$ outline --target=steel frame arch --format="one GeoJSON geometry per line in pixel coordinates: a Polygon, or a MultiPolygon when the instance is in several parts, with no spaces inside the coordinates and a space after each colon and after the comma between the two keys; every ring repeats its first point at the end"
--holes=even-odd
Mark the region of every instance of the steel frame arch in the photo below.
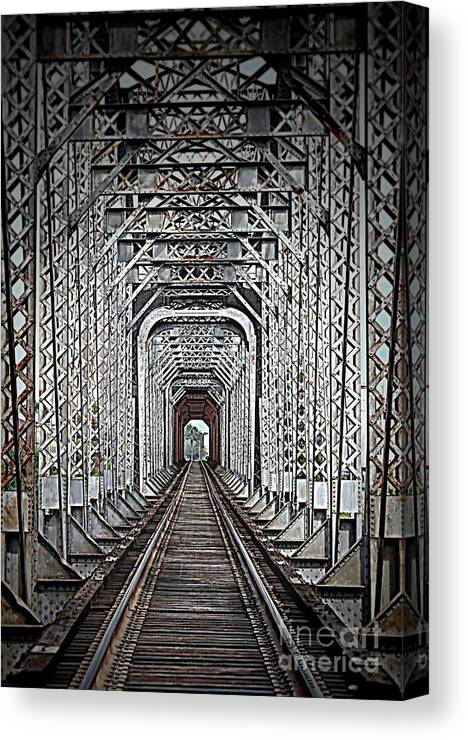
{"type": "Polygon", "coordinates": [[[213,309],[175,309],[159,307],[150,312],[143,320],[140,326],[137,339],[137,371],[138,393],[138,417],[139,441],[142,452],[139,462],[139,479],[141,492],[145,493],[144,458],[146,447],[146,422],[145,393],[147,362],[147,346],[150,333],[156,324],[176,318],[196,318],[229,319],[238,325],[244,330],[247,342],[249,366],[249,420],[250,424],[249,443],[250,456],[249,465],[249,479],[248,484],[250,492],[253,493],[254,479],[255,439],[256,372],[256,349],[257,343],[254,325],[250,319],[241,311],[233,308],[213,309]]]}

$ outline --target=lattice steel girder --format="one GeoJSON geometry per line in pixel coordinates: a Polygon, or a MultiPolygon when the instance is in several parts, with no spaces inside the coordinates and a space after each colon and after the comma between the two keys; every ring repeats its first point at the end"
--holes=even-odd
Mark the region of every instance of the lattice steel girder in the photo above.
{"type": "MultiPolygon", "coordinates": [[[[155,242],[150,241],[139,249],[130,259],[122,261],[121,267],[107,290],[107,296],[127,277],[133,282],[141,282],[141,273],[133,280],[135,268],[149,269],[148,273],[141,284],[146,286],[153,277],[161,282],[168,282],[167,278],[163,276],[163,270],[177,266],[187,272],[191,269],[195,272],[204,270],[208,265],[212,269],[223,265],[232,267],[238,264],[246,267],[254,265],[260,265],[284,291],[287,287],[276,274],[270,263],[274,264],[277,260],[272,257],[265,260],[262,256],[262,248],[264,241],[259,244],[252,245],[251,240],[245,239],[243,235],[237,233],[236,237],[239,245],[239,255],[231,256],[229,252],[230,244],[220,244],[214,250],[206,249],[206,256],[200,256],[200,248],[185,244],[171,245],[176,247],[171,256],[161,255],[160,259],[152,257],[155,242]],[[151,269],[159,264],[159,270],[151,269]],[[240,246],[244,247],[242,255],[240,246]]],[[[222,282],[229,281],[227,274],[222,278],[222,282]]],[[[159,239],[156,244],[160,247],[163,242],[159,239]]]]}
{"type": "Polygon", "coordinates": [[[36,299],[36,207],[33,187],[36,146],[36,17],[27,15],[2,17],[2,32],[3,73],[2,82],[2,230],[3,251],[2,336],[2,501],[3,505],[8,491],[14,492],[19,549],[19,562],[17,570],[11,560],[15,561],[17,555],[4,546],[2,555],[3,559],[2,575],[25,601],[30,601],[36,569],[37,509],[34,491],[34,435],[36,299]]]}
{"type": "Polygon", "coordinates": [[[362,50],[365,37],[365,6],[355,5],[348,8],[341,6],[313,6],[302,8],[270,10],[267,17],[262,9],[248,8],[218,11],[214,9],[199,11],[187,8],[182,14],[176,11],[142,12],[132,17],[121,13],[41,16],[39,30],[39,58],[44,61],[50,60],[133,59],[158,59],[194,56],[198,59],[205,57],[247,57],[260,53],[311,55],[340,49],[345,52],[362,50]],[[334,19],[336,31],[332,43],[327,34],[327,22],[331,14],[334,19]],[[84,49],[79,41],[86,36],[89,45],[84,49]]]}
{"type": "MultiPolygon", "coordinates": [[[[95,109],[98,102],[115,84],[121,75],[121,72],[106,72],[93,87],[85,102],[79,108],[69,122],[64,126],[60,132],[36,157],[36,168],[35,174],[38,179],[54,156],[74,136],[77,130],[83,122],[89,119],[95,109]]],[[[68,99],[66,102],[68,109],[68,99]]]]}
{"type": "MultiPolygon", "coordinates": [[[[197,167],[204,168],[216,167],[220,169],[262,167],[271,169],[270,163],[262,156],[261,151],[255,142],[231,140],[225,143],[218,140],[202,139],[198,141],[186,142],[182,141],[173,143],[167,142],[158,143],[150,142],[145,142],[139,147],[131,164],[140,169],[166,169],[173,166],[176,171],[180,168],[192,169],[197,167]]],[[[92,146],[91,162],[92,168],[98,172],[100,167],[105,168],[112,168],[118,161],[120,154],[118,146],[114,143],[101,145],[97,143],[92,146]]],[[[285,164],[298,165],[307,163],[307,157],[299,145],[300,137],[294,141],[288,139],[282,140],[280,159],[285,164]]],[[[316,141],[324,141],[319,137],[316,141]]]]}
{"type": "Polygon", "coordinates": [[[287,183],[297,195],[304,198],[308,205],[311,209],[312,213],[318,217],[325,229],[329,229],[329,216],[328,211],[315,201],[313,195],[307,192],[304,187],[295,177],[288,167],[278,160],[268,147],[263,143],[258,144],[265,157],[274,167],[278,172],[282,181],[287,183]]]}
{"type": "Polygon", "coordinates": [[[74,210],[69,216],[69,227],[70,229],[74,228],[87,212],[100,195],[104,194],[108,186],[111,185],[117,175],[121,172],[134,156],[136,151],[139,149],[137,147],[130,146],[124,156],[122,156],[114,167],[106,176],[106,177],[92,193],[87,198],[84,203],[74,210]]]}
{"type": "MultiPolygon", "coordinates": [[[[203,236],[207,238],[234,237],[239,233],[246,235],[258,233],[265,235],[266,226],[291,250],[291,243],[284,232],[261,207],[243,199],[239,202],[211,204],[207,206],[202,202],[198,204],[180,200],[180,194],[171,193],[163,196],[156,196],[133,207],[115,207],[106,209],[108,229],[98,245],[98,253],[95,259],[95,263],[99,262],[107,252],[119,239],[128,240],[151,236],[155,239],[159,234],[163,239],[166,235],[203,236]],[[238,213],[244,222],[233,226],[233,214],[238,213]],[[244,219],[250,209],[252,213],[252,221],[244,219]],[[195,219],[197,223],[197,229],[189,226],[195,219]],[[170,202],[177,197],[180,204],[170,202]],[[170,219],[171,224],[178,223],[168,228],[167,224],[170,219]]],[[[287,203],[268,207],[272,215],[278,213],[282,220],[290,207],[287,203]]]]}
{"type": "MultiPolygon", "coordinates": [[[[333,546],[332,561],[337,562],[339,554],[340,515],[342,511],[343,486],[346,479],[359,480],[361,473],[361,429],[360,406],[361,396],[360,323],[361,319],[360,300],[361,235],[359,226],[360,204],[363,194],[359,190],[358,165],[345,142],[330,138],[330,225],[329,256],[330,291],[329,370],[331,475],[336,484],[331,503],[331,535],[333,546]]],[[[335,118],[354,141],[362,133],[361,112],[364,93],[359,76],[359,58],[334,53],[329,60],[330,87],[332,92],[331,107],[335,118]]]]}
{"type": "Polygon", "coordinates": [[[165,388],[170,383],[177,373],[181,371],[189,371],[193,372],[204,371],[209,371],[213,373],[217,379],[225,385],[227,389],[231,389],[235,384],[235,380],[232,375],[232,369],[225,366],[223,362],[218,362],[214,357],[204,362],[200,361],[196,358],[192,358],[192,361],[185,362],[182,358],[176,357],[171,365],[165,370],[161,379],[161,383],[165,388]]]}
{"type": "MultiPolygon", "coordinates": [[[[174,224],[169,232],[163,226],[164,220],[173,223],[176,216],[171,210],[172,206],[168,204],[164,210],[148,209],[146,219],[150,218],[149,213],[160,214],[160,230],[157,234],[157,239],[141,241],[139,252],[131,247],[124,264],[109,289],[112,290],[120,282],[137,266],[149,266],[154,263],[150,258],[150,251],[154,253],[154,247],[163,243],[165,237],[173,233],[179,236],[184,233],[182,228],[190,225],[197,211],[197,207],[187,210],[188,203],[180,215],[180,224],[174,224]]],[[[282,289],[286,290],[285,284],[276,272],[244,235],[253,231],[254,224],[241,224],[241,230],[233,230],[229,220],[233,221],[233,213],[237,212],[230,210],[221,202],[219,205],[203,206],[198,207],[199,218],[205,221],[212,229],[211,222],[215,217],[217,230],[212,235],[219,237],[220,233],[234,237],[238,243],[244,247],[244,252],[260,265],[282,289]]],[[[254,206],[253,211],[257,221],[261,221],[277,235],[281,237],[281,244],[287,244],[289,249],[293,249],[292,243],[260,206],[254,206]]],[[[126,217],[126,209],[120,209],[115,211],[121,218],[124,224],[137,218],[146,216],[139,206],[126,217]]],[[[222,256],[213,254],[209,263],[213,265],[222,263],[222,256]]],[[[238,211],[241,215],[248,214],[249,202],[243,200],[241,204],[246,208],[238,211]]],[[[121,235],[127,238],[119,243],[132,245],[127,234],[121,235]]],[[[185,269],[190,268],[190,261],[185,255],[184,260],[185,269]]],[[[165,254],[160,261],[166,265],[171,265],[165,254]]],[[[226,254],[224,260],[231,265],[234,260],[226,254]]],[[[240,254],[238,258],[243,263],[250,261],[240,254]]],[[[200,235],[200,227],[192,233],[200,235]]],[[[116,232],[121,234],[121,226],[116,232]]],[[[282,214],[285,208],[280,208],[282,214]]],[[[107,243],[111,245],[112,238],[107,243]]],[[[195,269],[202,270],[201,266],[195,269]]]]}
{"type": "MultiPolygon", "coordinates": [[[[282,103],[261,107],[255,106],[216,104],[192,104],[168,105],[158,108],[152,106],[149,111],[136,113],[128,110],[129,106],[99,106],[77,115],[76,122],[70,124],[68,135],[76,142],[95,141],[101,142],[117,140],[139,142],[198,141],[201,137],[212,140],[261,140],[268,136],[275,139],[324,136],[324,132],[317,121],[299,106],[293,105],[288,108],[282,103]],[[276,121],[265,120],[261,126],[256,124],[259,109],[262,111],[262,118],[267,118],[263,111],[269,112],[269,119],[276,121]],[[127,111],[127,121],[122,120],[122,111],[127,111]]],[[[332,130],[339,139],[344,138],[343,133],[334,126],[332,130]]],[[[348,146],[354,151],[355,146],[348,142],[348,146]]]]}
{"type": "Polygon", "coordinates": [[[220,407],[221,407],[225,399],[225,390],[223,384],[210,373],[205,375],[202,370],[200,373],[193,374],[181,373],[172,383],[170,387],[171,397],[171,404],[176,405],[184,395],[186,395],[188,389],[198,390],[203,389],[212,400],[220,407]]]}
{"type": "MultiPolygon", "coordinates": [[[[207,344],[206,347],[210,351],[204,351],[205,348],[202,343],[200,347],[195,347],[187,348],[178,346],[176,347],[165,346],[165,351],[167,354],[167,366],[177,362],[195,367],[199,364],[218,364],[225,369],[227,373],[232,373],[231,377],[235,377],[237,365],[225,350],[218,350],[207,344]]],[[[164,377],[165,370],[163,368],[162,373],[164,377]]]]}
{"type": "MultiPolygon", "coordinates": [[[[228,393],[230,389],[230,383],[227,383],[225,375],[220,372],[216,365],[209,369],[205,368],[200,368],[192,367],[186,368],[180,364],[179,371],[180,369],[180,374],[187,373],[202,375],[205,373],[212,375],[216,382],[225,389],[225,392],[228,393]]],[[[173,382],[173,378],[179,375],[173,375],[171,379],[167,382],[173,382]]]]}
{"type": "Polygon", "coordinates": [[[368,92],[367,112],[368,160],[368,204],[367,223],[370,247],[368,253],[368,359],[369,411],[368,426],[372,604],[372,615],[378,615],[388,602],[391,589],[384,560],[399,562],[397,590],[408,595],[416,609],[425,612],[424,575],[424,529],[426,500],[425,437],[425,280],[427,169],[426,89],[427,67],[427,8],[402,4],[369,5],[369,53],[367,58],[368,92]]]}
{"type": "MultiPolygon", "coordinates": [[[[128,145],[126,154],[118,158],[116,162],[112,159],[112,167],[102,164],[93,168],[94,177],[99,173],[104,174],[104,178],[99,177],[95,188],[82,205],[69,216],[69,227],[73,228],[88,211],[101,195],[111,195],[114,199],[116,192],[123,194],[127,192],[120,184],[115,188],[115,177],[131,163],[131,173],[138,178],[141,168],[148,180],[148,173],[152,170],[160,174],[166,169],[170,174],[179,168],[183,169],[188,166],[176,162],[173,158],[182,147],[182,143],[178,141],[161,151],[156,152],[154,146],[150,159],[147,152],[143,162],[139,163],[134,161],[138,153],[148,148],[142,142],[139,146],[132,140],[128,145]],[[172,159],[168,165],[168,158],[172,159]]],[[[147,189],[139,187],[130,189],[130,193],[153,195],[156,189],[161,193],[165,192],[160,182],[153,182],[151,186],[147,189]]],[[[121,179],[130,188],[131,179],[128,171],[121,179]]],[[[217,169],[222,169],[220,164],[217,169]]],[[[213,169],[213,163],[209,166],[213,169]]],[[[168,193],[173,192],[169,188],[168,193]]]]}
{"type": "MultiPolygon", "coordinates": [[[[366,153],[364,148],[342,125],[338,119],[333,116],[317,97],[316,91],[309,77],[293,67],[290,62],[287,66],[284,62],[275,57],[272,57],[272,63],[278,65],[285,80],[304,102],[306,106],[317,118],[321,123],[336,139],[342,143],[349,152],[360,174],[365,178],[366,168],[366,153]]],[[[333,50],[336,54],[337,49],[333,50]]]]}
{"type": "Polygon", "coordinates": [[[164,348],[164,352],[168,352],[172,356],[184,356],[185,349],[188,358],[206,355],[210,357],[219,354],[226,359],[231,366],[235,364],[228,358],[230,349],[232,352],[237,351],[238,345],[237,343],[226,341],[220,346],[210,337],[207,338],[197,334],[194,329],[191,336],[183,336],[183,338],[175,338],[164,341],[157,341],[157,350],[164,348]]]}
{"type": "Polygon", "coordinates": [[[140,241],[153,238],[155,242],[177,237],[194,242],[200,239],[215,241],[222,239],[235,239],[238,233],[246,236],[260,234],[266,239],[278,238],[286,249],[293,252],[297,259],[301,259],[301,252],[288,235],[290,224],[291,201],[287,196],[284,201],[263,207],[244,197],[231,198],[227,193],[205,200],[206,194],[199,193],[194,196],[182,196],[178,193],[169,193],[159,201],[155,198],[134,208],[114,205],[106,208],[107,230],[111,235],[104,245],[102,250],[113,245],[118,238],[126,242],[131,240],[140,241]]]}
{"type": "MultiPolygon", "coordinates": [[[[252,159],[248,164],[232,162],[227,164],[204,162],[195,162],[191,164],[182,162],[143,164],[137,162],[129,163],[126,157],[113,165],[100,165],[93,168],[93,178],[96,184],[90,205],[101,195],[114,198],[116,194],[127,195],[133,194],[141,196],[153,194],[156,188],[162,194],[174,192],[194,194],[203,193],[207,195],[222,192],[228,194],[289,193],[293,192],[304,198],[304,179],[305,163],[298,160],[287,160],[280,162],[272,158],[272,162],[262,162],[252,159]],[[122,176],[116,177],[123,169],[122,176]]],[[[315,204],[309,199],[311,207],[316,208],[315,204]]]]}
{"type": "Polygon", "coordinates": [[[207,345],[210,351],[204,352],[203,344],[200,348],[194,347],[188,348],[176,346],[165,345],[165,355],[166,359],[161,366],[161,376],[166,383],[166,374],[172,371],[172,366],[177,364],[178,368],[187,365],[191,368],[218,365],[222,368],[224,380],[229,384],[233,382],[237,375],[237,364],[231,359],[226,351],[207,345]]]}

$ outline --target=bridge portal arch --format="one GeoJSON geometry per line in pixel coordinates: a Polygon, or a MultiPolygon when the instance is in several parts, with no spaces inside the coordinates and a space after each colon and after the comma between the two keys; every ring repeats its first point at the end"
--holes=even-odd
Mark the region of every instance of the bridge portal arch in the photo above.
{"type": "Polygon", "coordinates": [[[147,423],[146,384],[148,364],[148,342],[151,334],[157,325],[179,319],[190,319],[195,323],[201,319],[210,319],[224,321],[228,320],[242,329],[245,336],[248,355],[248,399],[249,430],[248,447],[249,452],[248,469],[248,482],[249,488],[253,493],[254,469],[255,432],[256,415],[255,410],[256,398],[257,343],[254,325],[247,315],[235,308],[225,307],[218,309],[202,309],[198,307],[175,309],[164,307],[159,307],[154,309],[145,317],[140,326],[137,338],[137,367],[138,423],[140,452],[139,465],[139,479],[141,492],[145,492],[147,477],[147,423]]]}

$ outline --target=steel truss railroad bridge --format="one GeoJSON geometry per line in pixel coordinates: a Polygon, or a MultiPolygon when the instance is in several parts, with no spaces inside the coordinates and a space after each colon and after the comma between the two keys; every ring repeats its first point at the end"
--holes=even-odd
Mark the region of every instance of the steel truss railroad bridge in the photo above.
{"type": "Polygon", "coordinates": [[[378,656],[375,685],[401,690],[424,675],[427,605],[425,418],[426,10],[393,2],[360,5],[4,17],[3,22],[3,202],[4,292],[3,604],[7,663],[27,653],[27,666],[51,660],[62,626],[77,621],[84,603],[150,515],[172,490],[182,490],[184,474],[183,426],[190,420],[204,420],[210,429],[209,464],[192,464],[192,491],[203,471],[233,529],[245,527],[309,604],[319,622],[336,634],[346,628],[360,639],[339,645],[342,652],[378,656]]]}

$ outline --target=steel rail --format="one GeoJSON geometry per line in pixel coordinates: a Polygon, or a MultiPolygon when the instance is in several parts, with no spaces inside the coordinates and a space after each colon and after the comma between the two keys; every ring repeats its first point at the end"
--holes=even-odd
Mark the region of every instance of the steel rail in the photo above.
{"type": "Polygon", "coordinates": [[[182,481],[168,508],[147,545],[135,569],[134,574],[123,595],[96,649],[90,663],[80,684],[79,689],[91,689],[105,657],[112,639],[128,605],[145,571],[146,566],[161,537],[181,498],[191,466],[190,461],[182,477],[182,481]]]}
{"type": "Polygon", "coordinates": [[[293,659],[293,663],[306,685],[312,698],[323,698],[324,694],[308,665],[304,656],[301,652],[275,604],[265,583],[243,543],[237,531],[218,496],[214,493],[210,475],[217,484],[214,472],[202,461],[202,468],[210,498],[222,516],[223,521],[226,525],[240,555],[265,603],[266,607],[278,630],[281,639],[289,651],[293,659]]]}

